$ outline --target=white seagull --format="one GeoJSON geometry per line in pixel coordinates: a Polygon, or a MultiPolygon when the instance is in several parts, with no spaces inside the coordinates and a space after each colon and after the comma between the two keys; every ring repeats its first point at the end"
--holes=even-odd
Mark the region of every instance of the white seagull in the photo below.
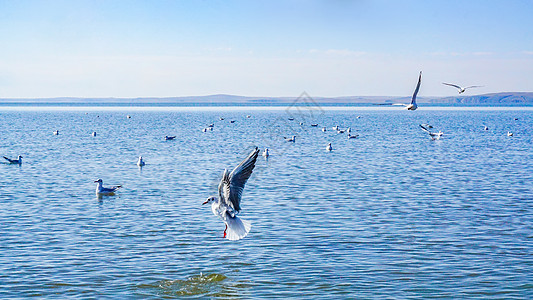
{"type": "Polygon", "coordinates": [[[52,133],[55,135],[59,135],[59,130],[57,130],[52,133]]]}
{"type": "Polygon", "coordinates": [[[323,127],[322,130],[324,132],[326,132],[326,127],[323,127]]]}
{"type": "Polygon", "coordinates": [[[354,139],[358,137],[360,135],[356,134],[354,135],[348,134],[348,139],[354,139]]]}
{"type": "Polygon", "coordinates": [[[122,187],[121,185],[117,186],[113,186],[109,188],[107,188],[103,187],[103,183],[102,179],[97,179],[99,180],[93,181],[98,184],[97,185],[96,189],[96,193],[98,196],[105,195],[114,195],[114,192],[118,190],[118,189],[122,187]]]}
{"type": "Polygon", "coordinates": [[[446,83],[441,83],[445,85],[454,87],[458,89],[458,93],[461,94],[465,92],[466,90],[467,89],[472,88],[483,87],[481,86],[472,86],[464,87],[464,88],[460,86],[454,84],[446,83]]]}
{"type": "Polygon", "coordinates": [[[265,157],[267,157],[268,159],[269,155],[269,149],[267,148],[266,147],[262,153],[262,156],[265,157]]]}
{"type": "Polygon", "coordinates": [[[417,109],[418,107],[416,103],[416,99],[421,83],[421,76],[422,72],[420,70],[420,72],[417,85],[413,94],[411,102],[408,104],[406,104],[396,103],[392,105],[401,105],[405,106],[407,110],[411,110],[413,111],[417,109]]]}
{"type": "Polygon", "coordinates": [[[21,165],[22,163],[22,156],[19,155],[17,159],[11,159],[4,156],[2,157],[6,160],[11,164],[17,164],[21,165]]]}
{"type": "Polygon", "coordinates": [[[294,144],[296,136],[294,136],[291,138],[284,137],[284,139],[288,142],[293,142],[294,144]]]}
{"type": "Polygon", "coordinates": [[[96,137],[97,133],[95,132],[93,132],[92,135],[94,137],[96,137]]]}
{"type": "Polygon", "coordinates": [[[137,162],[137,165],[140,167],[144,166],[145,164],[144,160],[143,160],[142,156],[139,156],[139,158],[137,162]]]}
{"type": "MultiPolygon", "coordinates": [[[[509,131],[508,130],[507,136],[511,137],[512,135],[513,137],[513,133],[509,131]]],[[[19,155],[19,157],[20,157],[20,156],[19,155]]],[[[5,158],[5,157],[4,156],[4,158],[5,158]]]]}
{"type": "Polygon", "coordinates": [[[421,125],[419,125],[422,129],[424,131],[427,133],[428,133],[432,140],[436,140],[440,139],[440,138],[443,134],[442,130],[437,133],[432,132],[428,130],[428,129],[421,125]]]}
{"type": "Polygon", "coordinates": [[[326,148],[327,151],[332,151],[333,149],[331,145],[331,144],[330,142],[326,148]]]}
{"type": "Polygon", "coordinates": [[[245,237],[251,229],[251,222],[242,220],[237,216],[241,209],[240,204],[243,190],[247,181],[251,175],[260,150],[256,147],[230,174],[226,168],[218,187],[219,197],[209,197],[202,205],[210,203],[213,214],[221,218],[224,222],[226,226],[223,237],[229,240],[239,240],[245,237]]]}

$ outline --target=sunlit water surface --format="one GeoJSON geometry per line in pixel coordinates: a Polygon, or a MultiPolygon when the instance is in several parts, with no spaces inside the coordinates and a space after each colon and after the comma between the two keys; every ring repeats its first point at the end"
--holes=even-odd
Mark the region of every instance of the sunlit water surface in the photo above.
{"type": "Polygon", "coordinates": [[[374,109],[298,111],[230,109],[213,108],[204,109],[82,108],[51,110],[41,109],[0,109],[0,154],[10,157],[23,156],[22,166],[0,163],[0,298],[44,297],[49,298],[159,298],[163,297],[284,298],[316,299],[323,298],[532,298],[533,287],[533,111],[516,109],[466,110],[378,110],[374,109]],[[269,160],[260,157],[245,190],[241,217],[252,222],[251,233],[241,241],[231,242],[222,238],[224,225],[202,202],[215,191],[223,169],[235,167],[255,146],[271,148],[269,160]],[[106,185],[124,185],[116,195],[97,199],[93,181],[100,177],[106,185]],[[418,126],[427,122],[445,133],[441,140],[433,141],[418,126]],[[361,136],[354,140],[331,130],[333,126],[350,127],[361,136]],[[140,170],[135,164],[140,154],[148,164],[140,170]],[[295,144],[285,142],[282,136],[298,136],[295,144]],[[201,132],[210,122],[215,124],[212,132],[201,132]],[[163,141],[164,135],[177,135],[175,141],[163,141]],[[334,151],[324,150],[331,141],[334,151]]]}

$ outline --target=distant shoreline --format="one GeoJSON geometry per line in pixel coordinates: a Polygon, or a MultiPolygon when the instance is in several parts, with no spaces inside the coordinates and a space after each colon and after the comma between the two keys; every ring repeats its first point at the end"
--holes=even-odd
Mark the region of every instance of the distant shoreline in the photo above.
{"type": "MultiPolygon", "coordinates": [[[[115,112],[199,112],[203,111],[208,112],[239,112],[262,111],[297,111],[308,110],[325,112],[326,111],[394,111],[404,113],[408,112],[403,107],[393,106],[369,105],[319,105],[314,107],[282,105],[261,106],[255,105],[196,105],[192,106],[180,105],[114,105],[110,104],[102,105],[80,105],[48,104],[34,105],[30,104],[20,105],[10,105],[0,104],[0,113],[12,111],[21,112],[80,112],[98,112],[102,111],[115,112]]],[[[418,111],[533,111],[533,105],[499,105],[495,106],[467,105],[437,105],[428,104],[419,107],[418,111]]]]}
{"type": "MultiPolygon", "coordinates": [[[[112,98],[114,97],[100,98],[66,97],[46,98],[0,98],[0,106],[13,105],[26,106],[30,105],[37,106],[62,105],[67,106],[168,106],[172,107],[187,106],[205,106],[209,107],[232,106],[262,106],[266,107],[275,106],[350,106],[389,105],[395,103],[407,103],[411,102],[411,96],[400,97],[396,96],[359,96],[315,97],[304,92],[296,97],[256,97],[220,94],[201,96],[163,97],[112,98]]],[[[533,92],[502,92],[477,95],[459,95],[444,97],[418,97],[417,102],[424,106],[533,106],[533,92]]]]}

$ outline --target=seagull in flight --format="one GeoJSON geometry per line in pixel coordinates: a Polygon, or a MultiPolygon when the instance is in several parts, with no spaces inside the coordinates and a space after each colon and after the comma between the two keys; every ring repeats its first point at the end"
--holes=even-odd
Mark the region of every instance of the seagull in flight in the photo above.
{"type": "Polygon", "coordinates": [[[428,133],[432,140],[436,140],[440,139],[440,138],[443,134],[442,130],[437,133],[432,132],[428,129],[422,125],[419,125],[422,129],[424,131],[427,133],[428,133]]]}
{"type": "Polygon", "coordinates": [[[260,150],[256,147],[230,174],[226,168],[218,187],[219,197],[209,197],[202,205],[210,203],[213,214],[221,218],[224,222],[226,226],[223,237],[229,240],[239,240],[245,237],[251,229],[251,222],[241,219],[237,216],[241,209],[240,205],[243,191],[246,183],[253,171],[260,150]]]}
{"type": "Polygon", "coordinates": [[[11,159],[4,156],[2,157],[6,160],[11,164],[17,164],[21,165],[22,163],[22,156],[19,155],[17,159],[11,159]]]}
{"type": "Polygon", "coordinates": [[[454,87],[458,89],[458,93],[461,94],[465,92],[466,90],[467,89],[472,88],[483,87],[481,86],[472,86],[464,87],[464,88],[460,86],[454,84],[446,83],[441,83],[445,85],[454,87]]]}
{"type": "Polygon", "coordinates": [[[416,103],[416,99],[421,83],[421,76],[422,72],[420,71],[417,85],[413,94],[411,102],[408,104],[406,104],[396,103],[392,105],[404,105],[407,110],[411,110],[413,111],[417,109],[418,107],[416,103]]]}
{"type": "Polygon", "coordinates": [[[98,184],[97,185],[96,189],[96,193],[98,196],[105,195],[114,195],[114,192],[118,190],[118,189],[122,187],[121,185],[117,186],[113,186],[109,188],[107,188],[103,187],[103,183],[102,179],[97,179],[99,180],[93,181],[98,184]]]}

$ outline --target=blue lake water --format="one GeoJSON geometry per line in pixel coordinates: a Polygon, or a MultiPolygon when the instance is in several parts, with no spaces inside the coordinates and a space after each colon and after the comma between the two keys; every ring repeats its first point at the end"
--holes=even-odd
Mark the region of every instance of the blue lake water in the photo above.
{"type": "Polygon", "coordinates": [[[0,156],[24,156],[22,166],[0,163],[0,298],[122,298],[157,299],[165,297],[344,299],[367,298],[527,299],[533,296],[533,109],[420,109],[414,112],[397,109],[334,108],[325,110],[253,108],[57,108],[0,108],[0,156]],[[251,233],[242,241],[232,242],[222,238],[224,224],[201,202],[215,193],[223,168],[234,168],[255,146],[270,148],[270,159],[260,158],[243,194],[241,218],[252,221],[251,233]],[[93,181],[101,177],[106,185],[124,185],[117,195],[97,199],[93,181]],[[425,122],[444,132],[442,139],[433,141],[418,126],[425,122]],[[331,130],[333,126],[350,127],[361,136],[354,140],[331,130]],[[148,164],[141,169],[135,165],[140,154],[148,164]],[[297,135],[296,144],[284,142],[283,136],[297,135]],[[212,132],[201,132],[210,122],[215,124],[212,132]],[[177,135],[175,141],[163,141],[164,135],[177,135]],[[334,151],[324,150],[331,141],[334,151]]]}

